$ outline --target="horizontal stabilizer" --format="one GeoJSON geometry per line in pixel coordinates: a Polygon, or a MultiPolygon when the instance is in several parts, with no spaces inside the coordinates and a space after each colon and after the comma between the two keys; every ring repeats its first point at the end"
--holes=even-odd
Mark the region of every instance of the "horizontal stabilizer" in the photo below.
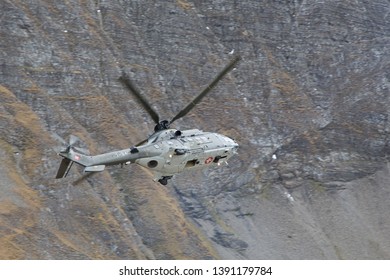
{"type": "Polygon", "coordinates": [[[84,172],[99,172],[104,171],[105,167],[105,165],[97,165],[93,166],[87,166],[84,170],[84,172]]]}

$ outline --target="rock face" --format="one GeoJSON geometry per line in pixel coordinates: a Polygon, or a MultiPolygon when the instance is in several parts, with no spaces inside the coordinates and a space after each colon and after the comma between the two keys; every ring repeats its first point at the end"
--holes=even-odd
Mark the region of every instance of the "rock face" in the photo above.
{"type": "Polygon", "coordinates": [[[390,253],[390,187],[389,141],[390,121],[390,4],[387,0],[259,1],[75,1],[6,1],[0,1],[0,45],[0,259],[7,259],[273,259],[390,259],[390,253]],[[177,175],[167,188],[153,182],[149,173],[137,166],[115,167],[81,181],[82,172],[75,167],[65,180],[53,180],[60,161],[55,152],[61,144],[56,134],[65,139],[71,134],[78,136],[93,154],[129,147],[148,136],[153,129],[153,123],[145,111],[118,81],[121,71],[126,72],[158,112],[165,118],[171,117],[190,101],[237,52],[244,60],[189,115],[175,123],[178,128],[194,128],[226,134],[240,143],[239,155],[232,159],[228,166],[177,175]]]}

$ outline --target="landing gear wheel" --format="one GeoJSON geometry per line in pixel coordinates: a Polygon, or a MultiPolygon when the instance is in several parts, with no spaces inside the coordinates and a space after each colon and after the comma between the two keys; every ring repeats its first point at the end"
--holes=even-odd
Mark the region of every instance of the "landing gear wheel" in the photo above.
{"type": "Polygon", "coordinates": [[[168,180],[172,178],[172,176],[165,176],[158,180],[159,183],[165,186],[166,185],[168,184],[168,180]]]}

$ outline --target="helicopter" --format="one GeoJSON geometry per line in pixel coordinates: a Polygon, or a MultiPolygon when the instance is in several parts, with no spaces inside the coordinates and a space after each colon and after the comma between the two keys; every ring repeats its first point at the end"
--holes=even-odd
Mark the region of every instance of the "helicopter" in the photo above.
{"type": "Polygon", "coordinates": [[[235,154],[239,146],[234,140],[222,134],[211,132],[204,132],[198,129],[180,130],[174,129],[170,127],[173,122],[187,115],[215,86],[227,73],[231,71],[241,58],[240,56],[235,56],[230,62],[201,93],[196,96],[190,103],[170,120],[161,120],[157,113],[132,83],[128,75],[124,71],[118,80],[129,89],[148,113],[155,123],[154,132],[146,139],[136,145],[126,149],[90,156],[81,148],[75,147],[75,143],[79,140],[76,136],[71,135],[66,147],[57,154],[63,158],[55,178],[59,179],[67,176],[74,162],[75,163],[84,167],[84,173],[92,174],[96,172],[104,171],[106,166],[117,165],[123,166],[135,163],[150,170],[154,176],[154,181],[158,181],[161,185],[167,185],[168,181],[175,175],[185,170],[195,170],[217,165],[227,164],[227,160],[235,154]]]}

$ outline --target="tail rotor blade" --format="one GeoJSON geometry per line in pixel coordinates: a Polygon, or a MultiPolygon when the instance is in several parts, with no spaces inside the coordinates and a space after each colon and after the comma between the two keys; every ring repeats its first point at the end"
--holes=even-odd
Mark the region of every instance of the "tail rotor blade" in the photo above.
{"type": "Polygon", "coordinates": [[[52,135],[55,139],[65,146],[69,145],[68,144],[67,142],[56,133],[53,132],[52,135]]]}
{"type": "Polygon", "coordinates": [[[216,85],[227,73],[231,71],[241,58],[240,56],[236,56],[214,79],[198,96],[194,99],[182,110],[169,122],[172,123],[176,120],[181,118],[188,114],[203,98],[206,94],[210,92],[216,85]]]}
{"type": "Polygon", "coordinates": [[[157,113],[148,102],[140,93],[137,88],[133,85],[130,79],[126,73],[122,72],[122,74],[120,78],[119,79],[135,96],[140,102],[144,108],[149,114],[156,124],[160,123],[159,122],[159,116],[157,113]]]}
{"type": "Polygon", "coordinates": [[[81,140],[76,136],[74,135],[70,135],[69,140],[69,145],[72,146],[81,140]]]}
{"type": "Polygon", "coordinates": [[[68,145],[64,145],[62,146],[55,146],[53,149],[54,152],[58,154],[59,153],[66,153],[69,146],[68,145]]]}

